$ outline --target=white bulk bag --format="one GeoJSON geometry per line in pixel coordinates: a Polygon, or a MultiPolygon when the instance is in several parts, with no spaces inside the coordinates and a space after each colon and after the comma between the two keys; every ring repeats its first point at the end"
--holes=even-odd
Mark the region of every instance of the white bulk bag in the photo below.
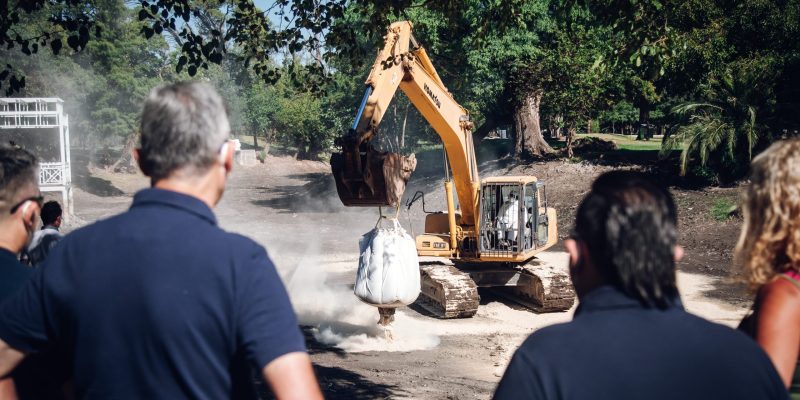
{"type": "Polygon", "coordinates": [[[363,301],[371,305],[382,307],[398,307],[414,303],[420,292],[420,280],[419,263],[414,240],[409,236],[396,219],[390,219],[392,224],[390,228],[377,227],[363,236],[359,242],[360,252],[360,259],[354,289],[354,294],[363,301]]]}

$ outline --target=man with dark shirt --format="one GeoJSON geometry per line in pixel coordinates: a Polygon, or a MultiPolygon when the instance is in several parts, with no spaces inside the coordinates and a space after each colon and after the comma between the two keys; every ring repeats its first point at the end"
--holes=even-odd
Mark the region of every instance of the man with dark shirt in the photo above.
{"type": "Polygon", "coordinates": [[[0,304],[18,290],[29,277],[32,271],[18,262],[16,255],[24,249],[36,227],[37,216],[40,210],[42,199],[38,186],[38,163],[35,157],[26,150],[5,145],[0,145],[0,304]]]}
{"type": "Polygon", "coordinates": [[[180,83],[155,89],[146,100],[141,119],[141,145],[135,154],[142,172],[151,178],[152,188],[138,191],[128,212],[75,231],[61,240],[24,289],[0,309],[0,375],[12,368],[24,355],[52,347],[71,353],[76,395],[82,399],[219,399],[235,397],[240,359],[245,359],[266,379],[277,398],[317,399],[321,396],[289,298],[265,249],[250,239],[221,230],[211,209],[221,199],[232,164],[233,147],[228,142],[230,128],[222,100],[213,88],[203,83],[180,83]]]}
{"type": "Polygon", "coordinates": [[[25,251],[25,256],[29,264],[33,266],[38,266],[44,261],[52,248],[63,237],[59,231],[62,221],[62,209],[60,205],[57,201],[48,201],[42,206],[41,211],[42,229],[35,232],[25,251]]]}
{"type": "Polygon", "coordinates": [[[580,302],[572,322],[544,328],[531,335],[515,353],[495,393],[496,399],[787,399],[786,390],[769,359],[754,342],[735,330],[703,320],[684,311],[676,285],[675,264],[684,251],[677,245],[676,208],[668,191],[650,181],[644,174],[628,171],[615,171],[599,176],[577,210],[574,232],[565,242],[570,258],[570,273],[580,302]]]}
{"type": "MultiPolygon", "coordinates": [[[[37,216],[42,200],[38,186],[37,158],[26,150],[6,145],[0,145],[0,305],[17,292],[31,276],[32,270],[17,262],[17,255],[26,245],[35,229],[37,216]]],[[[10,398],[14,392],[13,383],[8,378],[0,380],[0,398],[10,398]]]]}

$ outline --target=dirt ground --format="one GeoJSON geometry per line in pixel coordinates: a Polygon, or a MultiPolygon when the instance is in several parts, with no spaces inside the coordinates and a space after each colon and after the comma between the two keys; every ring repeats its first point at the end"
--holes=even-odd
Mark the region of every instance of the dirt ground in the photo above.
{"type": "MultiPolygon", "coordinates": [[[[395,339],[387,342],[384,332],[376,327],[377,311],[354,298],[352,289],[358,258],[358,238],[374,227],[379,214],[372,208],[345,208],[338,201],[327,164],[269,156],[265,164],[235,168],[224,197],[215,211],[223,228],[247,235],[265,246],[278,267],[304,329],[312,359],[327,399],[380,398],[451,399],[489,399],[515,348],[536,328],[570,320],[572,312],[536,315],[482,291],[481,306],[475,318],[458,320],[439,320],[419,313],[416,307],[399,309],[393,332],[395,339]]],[[[687,255],[680,264],[679,283],[688,310],[724,324],[735,325],[749,305],[749,295],[731,271],[731,252],[742,221],[734,218],[720,222],[712,217],[710,209],[721,197],[736,201],[738,188],[687,189],[677,187],[672,189],[679,207],[681,239],[687,255]]],[[[559,234],[562,238],[571,227],[576,205],[597,175],[616,166],[551,161],[514,166],[508,158],[481,163],[481,175],[533,174],[546,181],[549,204],[558,210],[559,234]]],[[[133,193],[149,184],[143,176],[111,173],[104,169],[76,168],[75,216],[69,226],[74,227],[126,210],[133,193]]],[[[412,177],[406,196],[420,190],[426,193],[427,209],[443,209],[441,156],[433,152],[420,155],[420,167],[412,177]]],[[[421,204],[416,204],[411,211],[401,211],[401,224],[412,233],[419,233],[422,227],[421,204]]],[[[542,256],[552,262],[566,263],[562,247],[542,256]]]]}

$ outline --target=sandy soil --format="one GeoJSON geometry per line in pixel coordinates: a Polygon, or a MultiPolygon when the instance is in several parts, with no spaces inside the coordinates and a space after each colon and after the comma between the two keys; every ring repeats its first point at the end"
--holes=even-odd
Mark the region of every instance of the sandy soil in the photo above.
{"type": "MultiPolygon", "coordinates": [[[[352,288],[358,256],[358,238],[374,227],[378,215],[375,209],[344,208],[338,201],[326,164],[270,157],[265,164],[237,168],[232,175],[225,197],[216,210],[222,228],[248,235],[264,245],[276,263],[306,333],[311,355],[327,399],[377,398],[488,399],[515,349],[533,331],[547,325],[568,321],[573,312],[536,315],[482,291],[481,306],[475,318],[459,320],[439,320],[419,314],[413,307],[400,309],[392,333],[395,339],[387,342],[385,333],[376,326],[377,311],[354,298],[352,288]]],[[[715,199],[737,197],[737,189],[692,190],[676,188],[674,192],[680,209],[682,237],[688,255],[680,265],[679,283],[688,311],[727,325],[736,325],[749,304],[749,295],[740,284],[731,283],[736,276],[730,272],[730,253],[741,222],[736,220],[715,221],[708,212],[715,199]]],[[[532,174],[547,180],[550,205],[558,208],[561,237],[568,231],[578,202],[596,175],[612,167],[554,161],[514,167],[504,160],[481,164],[482,175],[532,174]]],[[[125,210],[130,203],[130,195],[149,183],[143,176],[114,174],[105,170],[88,168],[75,192],[76,212],[73,227],[125,210]]],[[[442,209],[441,172],[431,167],[420,168],[413,177],[406,194],[419,190],[425,191],[428,209],[442,209]]],[[[418,234],[422,226],[420,204],[400,215],[405,228],[418,234]]],[[[544,256],[559,264],[567,262],[561,248],[544,256]]],[[[419,165],[443,165],[425,159],[419,165]]]]}

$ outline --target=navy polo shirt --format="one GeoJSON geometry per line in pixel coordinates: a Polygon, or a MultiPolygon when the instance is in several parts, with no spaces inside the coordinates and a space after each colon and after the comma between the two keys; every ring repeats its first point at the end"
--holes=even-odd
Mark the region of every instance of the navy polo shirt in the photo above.
{"type": "Polygon", "coordinates": [[[4,248],[0,248],[0,304],[17,292],[32,275],[33,269],[22,265],[18,260],[16,255],[10,251],[4,248]]]}
{"type": "Polygon", "coordinates": [[[700,399],[788,399],[788,393],[769,359],[756,343],[738,331],[705,320],[685,312],[679,302],[674,307],[664,310],[643,307],[638,301],[609,286],[594,289],[582,299],[572,322],[544,328],[532,334],[515,353],[495,393],[495,399],[700,399]]]}
{"type": "Polygon", "coordinates": [[[65,237],[36,272],[27,286],[0,309],[0,338],[16,349],[26,352],[37,352],[53,347],[71,352],[77,398],[89,399],[223,399],[233,396],[232,370],[238,369],[237,360],[244,356],[259,373],[272,360],[289,352],[305,352],[305,344],[285,289],[264,248],[246,237],[225,232],[218,227],[212,211],[195,197],[158,189],[147,189],[136,193],[130,211],[78,230],[65,237]]]}

